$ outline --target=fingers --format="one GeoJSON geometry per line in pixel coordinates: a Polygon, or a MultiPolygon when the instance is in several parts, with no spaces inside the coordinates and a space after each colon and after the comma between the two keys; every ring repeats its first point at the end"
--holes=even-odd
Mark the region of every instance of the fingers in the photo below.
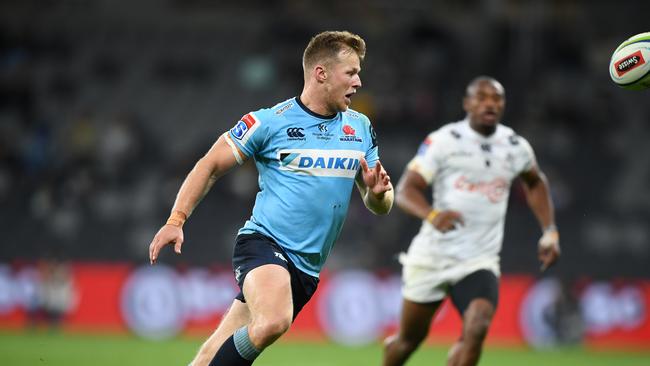
{"type": "Polygon", "coordinates": [[[379,180],[383,185],[388,186],[391,181],[390,177],[379,161],[377,161],[375,168],[379,177],[379,180]]]}
{"type": "Polygon", "coordinates": [[[541,262],[540,271],[543,272],[549,267],[548,253],[541,252],[539,255],[539,259],[541,262]]]}
{"type": "Polygon", "coordinates": [[[454,212],[455,215],[454,216],[455,223],[460,224],[462,226],[466,225],[465,224],[464,220],[462,216],[459,212],[454,212]]]}
{"type": "Polygon", "coordinates": [[[154,237],[149,247],[149,258],[152,265],[156,263],[160,252],[165,245],[170,244],[174,244],[174,250],[177,254],[181,254],[181,247],[183,243],[183,237],[182,230],[176,227],[165,225],[158,232],[154,237]]]}
{"type": "Polygon", "coordinates": [[[387,191],[392,190],[392,188],[390,185],[391,181],[390,176],[389,177],[386,173],[381,179],[381,183],[382,182],[384,186],[387,186],[387,191]]]}
{"type": "Polygon", "coordinates": [[[460,212],[454,211],[449,211],[450,213],[449,218],[450,226],[451,226],[450,230],[456,229],[457,226],[464,226],[465,223],[463,218],[460,212]]]}
{"type": "Polygon", "coordinates": [[[382,166],[379,160],[378,159],[375,165],[374,170],[375,174],[379,176],[383,170],[385,173],[385,171],[382,166]]]}
{"type": "Polygon", "coordinates": [[[149,252],[150,260],[150,264],[152,265],[156,263],[159,254],[161,249],[167,244],[174,243],[174,250],[177,254],[181,254],[182,239],[177,239],[176,241],[172,241],[164,242],[157,237],[156,237],[150,246],[149,252]]]}
{"type": "Polygon", "coordinates": [[[545,258],[542,262],[540,269],[541,273],[545,271],[552,266],[553,262],[553,261],[550,260],[549,257],[545,257],[545,258]]]}
{"type": "Polygon", "coordinates": [[[443,233],[446,233],[454,229],[454,227],[453,226],[445,225],[440,225],[442,226],[438,228],[438,232],[439,231],[443,233]]]}
{"type": "Polygon", "coordinates": [[[373,175],[378,177],[387,176],[387,174],[380,161],[378,160],[377,160],[375,165],[373,168],[369,168],[367,161],[362,157],[360,160],[360,164],[364,173],[370,173],[370,171],[373,175]]]}
{"type": "Polygon", "coordinates": [[[465,224],[461,213],[457,211],[447,210],[441,212],[434,220],[433,224],[438,231],[445,233],[454,230],[459,226],[463,226],[465,224]]]}
{"type": "Polygon", "coordinates": [[[383,167],[380,161],[377,161],[375,167],[373,168],[373,172],[376,177],[378,177],[377,182],[381,185],[383,189],[382,191],[385,192],[389,191],[392,189],[390,186],[391,179],[387,172],[383,167]]]}
{"type": "Polygon", "coordinates": [[[367,162],[365,159],[365,158],[362,157],[360,160],[360,164],[364,173],[367,173],[369,170],[367,162]]]}
{"type": "Polygon", "coordinates": [[[152,265],[156,263],[157,256],[160,249],[158,245],[159,240],[158,236],[155,236],[151,243],[149,247],[149,252],[150,264],[152,265]]]}
{"type": "Polygon", "coordinates": [[[549,268],[556,262],[560,255],[559,238],[559,234],[556,229],[551,231],[545,231],[538,243],[538,257],[542,264],[540,269],[542,272],[549,268]]]}
{"type": "Polygon", "coordinates": [[[436,227],[438,230],[444,233],[451,231],[455,229],[455,222],[451,220],[445,219],[447,220],[441,220],[441,221],[436,227]]]}
{"type": "Polygon", "coordinates": [[[370,188],[372,193],[376,195],[380,195],[392,190],[391,181],[390,177],[379,161],[378,160],[373,168],[369,168],[367,162],[364,158],[360,158],[360,163],[362,170],[364,183],[370,188]]]}
{"type": "Polygon", "coordinates": [[[540,269],[543,272],[549,268],[553,266],[559,257],[559,252],[553,248],[544,248],[539,253],[539,259],[542,263],[540,269]]]}

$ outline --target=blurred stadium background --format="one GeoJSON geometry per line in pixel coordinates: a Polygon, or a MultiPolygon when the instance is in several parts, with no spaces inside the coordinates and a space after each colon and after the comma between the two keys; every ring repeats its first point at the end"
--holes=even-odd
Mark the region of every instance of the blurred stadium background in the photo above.
{"type": "MultiPolygon", "coordinates": [[[[395,182],[426,133],[449,121],[463,118],[461,100],[466,82],[480,74],[492,75],[504,83],[507,94],[505,122],[529,140],[551,182],[562,239],[563,258],[555,268],[540,276],[535,251],[540,231],[516,185],[511,196],[502,260],[504,277],[500,307],[482,365],[528,364],[585,365],[650,365],[650,122],[650,94],[619,89],[609,79],[607,68],[611,52],[627,37],[648,30],[647,2],[496,0],[307,1],[293,0],[242,1],[176,0],[7,0],[0,2],[0,228],[0,365],[83,364],[103,356],[126,365],[146,363],[156,354],[165,362],[186,363],[234,296],[230,262],[234,235],[249,214],[257,187],[256,170],[250,163],[221,179],[185,226],[186,241],[180,258],[166,251],[158,268],[147,267],[148,243],[166,218],[181,180],[217,137],[245,113],[300,94],[302,85],[301,54],[311,35],[325,29],[346,29],[360,34],[367,40],[368,52],[361,76],[364,84],[352,107],[369,115],[378,133],[382,161],[395,182]]],[[[280,352],[325,347],[319,362],[324,365],[378,364],[380,338],[394,328],[400,300],[397,253],[406,248],[420,223],[395,209],[387,219],[371,216],[355,196],[342,236],[331,255],[320,291],[279,349],[259,361],[260,365],[288,364],[280,352]]],[[[412,364],[443,364],[446,345],[459,335],[457,314],[443,309],[427,348],[412,364]]]]}

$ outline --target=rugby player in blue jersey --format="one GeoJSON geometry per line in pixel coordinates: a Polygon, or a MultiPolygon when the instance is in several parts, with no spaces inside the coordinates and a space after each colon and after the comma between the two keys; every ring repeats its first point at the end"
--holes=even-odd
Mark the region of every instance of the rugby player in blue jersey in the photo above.
{"type": "Polygon", "coordinates": [[[217,179],[236,165],[253,158],[259,173],[259,188],[252,216],[238,232],[233,255],[233,270],[241,291],[215,331],[202,346],[191,365],[251,365],[259,354],[288,330],[294,319],[316,290],[319,274],[342,227],[355,183],[367,208],[376,214],[388,214],[393,204],[393,191],[389,176],[380,164],[375,133],[367,117],[348,108],[352,97],[362,85],[359,74],[365,53],[365,41],[357,35],[347,32],[326,31],[313,37],[303,53],[304,87],[299,97],[291,98],[272,107],[248,113],[230,130],[220,137],[203,158],[198,161],[181,186],[168,221],[158,232],[150,245],[150,261],[155,263],[162,248],[171,243],[179,254],[183,240],[182,226],[195,207],[217,179]]]}

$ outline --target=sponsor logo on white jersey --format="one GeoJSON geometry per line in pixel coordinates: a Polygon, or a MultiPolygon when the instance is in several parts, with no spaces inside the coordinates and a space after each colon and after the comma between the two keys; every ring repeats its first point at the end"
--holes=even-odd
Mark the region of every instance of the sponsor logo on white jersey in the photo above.
{"type": "Polygon", "coordinates": [[[308,149],[292,149],[278,151],[278,158],[280,162],[280,170],[285,170],[314,176],[354,178],[360,165],[360,160],[363,156],[363,152],[355,150],[330,150],[308,149]]]}
{"type": "Polygon", "coordinates": [[[461,191],[472,192],[476,192],[482,194],[488,198],[490,202],[495,203],[502,201],[508,192],[509,188],[509,184],[507,180],[503,178],[496,178],[490,181],[473,181],[462,175],[454,183],[454,188],[461,191]]]}

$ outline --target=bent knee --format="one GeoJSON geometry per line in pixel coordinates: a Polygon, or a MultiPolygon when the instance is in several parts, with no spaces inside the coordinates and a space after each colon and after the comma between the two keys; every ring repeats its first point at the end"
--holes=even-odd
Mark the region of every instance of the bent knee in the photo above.
{"type": "Polygon", "coordinates": [[[480,301],[472,305],[465,314],[464,319],[464,325],[465,331],[464,333],[465,339],[471,342],[480,342],[485,338],[490,327],[494,312],[494,307],[485,301],[480,301]]]}
{"type": "Polygon", "coordinates": [[[491,324],[492,317],[487,315],[478,315],[468,320],[465,327],[465,340],[472,342],[482,342],[485,338],[488,332],[489,328],[491,324]]]}
{"type": "Polygon", "coordinates": [[[289,329],[291,322],[291,317],[274,317],[276,318],[256,319],[249,326],[249,336],[255,345],[257,347],[261,349],[272,343],[289,329]]]}

